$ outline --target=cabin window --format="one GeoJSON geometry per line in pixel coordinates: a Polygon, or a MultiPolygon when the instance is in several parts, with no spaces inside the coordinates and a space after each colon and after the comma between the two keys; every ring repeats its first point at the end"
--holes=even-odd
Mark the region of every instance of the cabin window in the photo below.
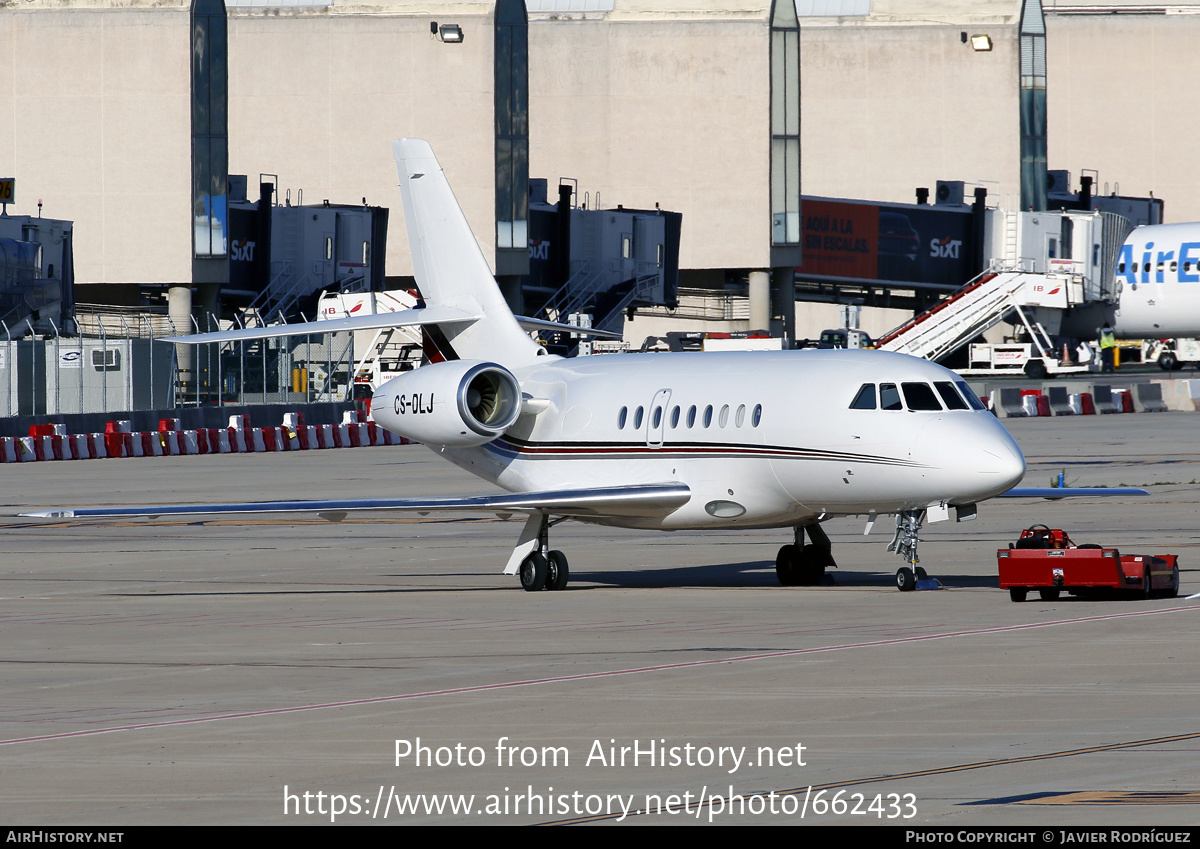
{"type": "Polygon", "coordinates": [[[746,407],[744,404],[738,406],[735,419],[735,425],[739,428],[743,426],[745,418],[746,407]]]}
{"type": "Polygon", "coordinates": [[[693,427],[695,423],[697,411],[697,407],[693,405],[689,407],[687,418],[687,426],[689,429],[693,427]]]}
{"type": "Polygon", "coordinates": [[[902,410],[903,406],[897,386],[891,383],[880,384],[880,405],[883,410],[902,410]]]}
{"type": "Polygon", "coordinates": [[[730,407],[726,404],[721,408],[719,419],[719,427],[724,428],[728,425],[730,407]]]}
{"type": "Polygon", "coordinates": [[[972,409],[979,411],[986,410],[986,408],[968,384],[962,381],[957,381],[955,385],[972,409]]]}
{"type": "Polygon", "coordinates": [[[672,429],[678,427],[681,410],[679,406],[675,406],[672,411],[671,416],[670,425],[672,429]]]}
{"type": "Polygon", "coordinates": [[[875,385],[869,383],[861,386],[850,406],[851,409],[870,410],[876,409],[876,400],[875,385]]]}
{"type": "Polygon", "coordinates": [[[967,404],[955,390],[951,382],[948,381],[944,382],[936,382],[934,385],[947,409],[952,410],[965,410],[969,409],[967,404]]]}
{"type": "Polygon", "coordinates": [[[618,429],[624,429],[626,424],[628,413],[628,408],[624,406],[620,410],[618,416],[618,429]]]}
{"type": "Polygon", "coordinates": [[[1122,262],[1118,264],[1118,268],[1117,269],[1118,273],[1125,273],[1125,264],[1126,263],[1122,262]]]}
{"type": "Polygon", "coordinates": [[[1169,272],[1173,273],[1177,272],[1177,261],[1171,261],[1169,267],[1169,272]]]}
{"type": "Polygon", "coordinates": [[[703,423],[703,427],[707,428],[711,426],[713,414],[713,409],[712,405],[708,405],[705,409],[703,423]]]}
{"type": "Polygon", "coordinates": [[[758,427],[761,421],[762,411],[762,405],[758,404],[754,409],[752,416],[752,426],[756,428],[758,427]]]}
{"type": "Polygon", "coordinates": [[[909,411],[939,411],[943,409],[932,389],[927,383],[905,382],[902,386],[909,411]]]}
{"type": "Polygon", "coordinates": [[[663,407],[655,407],[653,413],[653,418],[652,427],[656,429],[659,428],[662,423],[663,407]]]}
{"type": "Polygon", "coordinates": [[[633,429],[640,429],[642,423],[644,411],[643,407],[639,406],[635,412],[633,429]]]}

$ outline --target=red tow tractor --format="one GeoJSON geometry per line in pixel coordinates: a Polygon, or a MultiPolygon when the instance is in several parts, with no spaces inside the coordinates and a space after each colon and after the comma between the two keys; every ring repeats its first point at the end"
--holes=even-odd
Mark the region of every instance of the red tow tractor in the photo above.
{"type": "Polygon", "coordinates": [[[1023,531],[1017,542],[997,551],[1000,588],[1008,588],[1012,602],[1023,602],[1030,590],[1037,590],[1042,600],[1056,601],[1064,590],[1076,596],[1111,596],[1115,591],[1132,597],[1149,598],[1155,596],[1176,597],[1179,587],[1179,572],[1176,554],[1145,555],[1123,555],[1116,549],[1093,544],[1076,545],[1063,530],[1036,524],[1023,531]]]}

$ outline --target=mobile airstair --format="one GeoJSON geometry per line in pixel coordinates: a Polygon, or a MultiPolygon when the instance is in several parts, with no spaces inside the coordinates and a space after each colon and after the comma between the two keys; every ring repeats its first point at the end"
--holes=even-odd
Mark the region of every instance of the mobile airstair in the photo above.
{"type": "Polygon", "coordinates": [[[989,373],[1007,368],[1022,370],[1031,377],[1084,370],[1083,367],[1060,363],[1049,334],[1037,317],[1038,308],[1066,310],[1071,302],[1078,302],[1078,293],[1071,297],[1073,287],[1080,288],[1082,284],[1076,276],[1064,273],[1035,273],[1017,269],[992,268],[971,281],[952,295],[880,338],[876,343],[879,349],[904,353],[935,361],[957,350],[1014,313],[1026,330],[1030,341],[1025,347],[1024,356],[991,358],[972,350],[972,371],[989,373]]]}

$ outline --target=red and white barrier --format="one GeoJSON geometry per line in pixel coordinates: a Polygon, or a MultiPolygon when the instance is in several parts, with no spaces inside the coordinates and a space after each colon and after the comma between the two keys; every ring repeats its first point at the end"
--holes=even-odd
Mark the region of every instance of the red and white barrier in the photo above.
{"type": "Polygon", "coordinates": [[[408,440],[391,433],[355,411],[347,411],[339,424],[305,425],[303,413],[286,413],[281,426],[262,428],[252,426],[248,415],[231,415],[227,427],[182,430],[180,418],[159,419],[157,430],[133,432],[130,420],[108,421],[104,433],[67,434],[63,424],[32,425],[28,437],[0,437],[0,463],[127,457],[187,456],[220,453],[251,453],[410,444],[408,440]]]}

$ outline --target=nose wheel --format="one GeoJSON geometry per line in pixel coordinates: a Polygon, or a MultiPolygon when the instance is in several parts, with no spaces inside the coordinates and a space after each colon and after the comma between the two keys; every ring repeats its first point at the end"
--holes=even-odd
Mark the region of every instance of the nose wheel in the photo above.
{"type": "Polygon", "coordinates": [[[887,550],[892,551],[904,558],[908,565],[902,566],[896,573],[896,581],[897,589],[903,592],[915,590],[918,582],[927,579],[928,575],[924,569],[916,565],[920,561],[917,553],[919,542],[919,531],[926,516],[926,509],[901,511],[896,516],[896,529],[894,537],[887,550]]]}
{"type": "Polygon", "coordinates": [[[901,591],[913,591],[916,587],[917,581],[924,580],[928,577],[926,571],[921,567],[911,568],[906,566],[900,568],[896,574],[897,589],[901,591]]]}

